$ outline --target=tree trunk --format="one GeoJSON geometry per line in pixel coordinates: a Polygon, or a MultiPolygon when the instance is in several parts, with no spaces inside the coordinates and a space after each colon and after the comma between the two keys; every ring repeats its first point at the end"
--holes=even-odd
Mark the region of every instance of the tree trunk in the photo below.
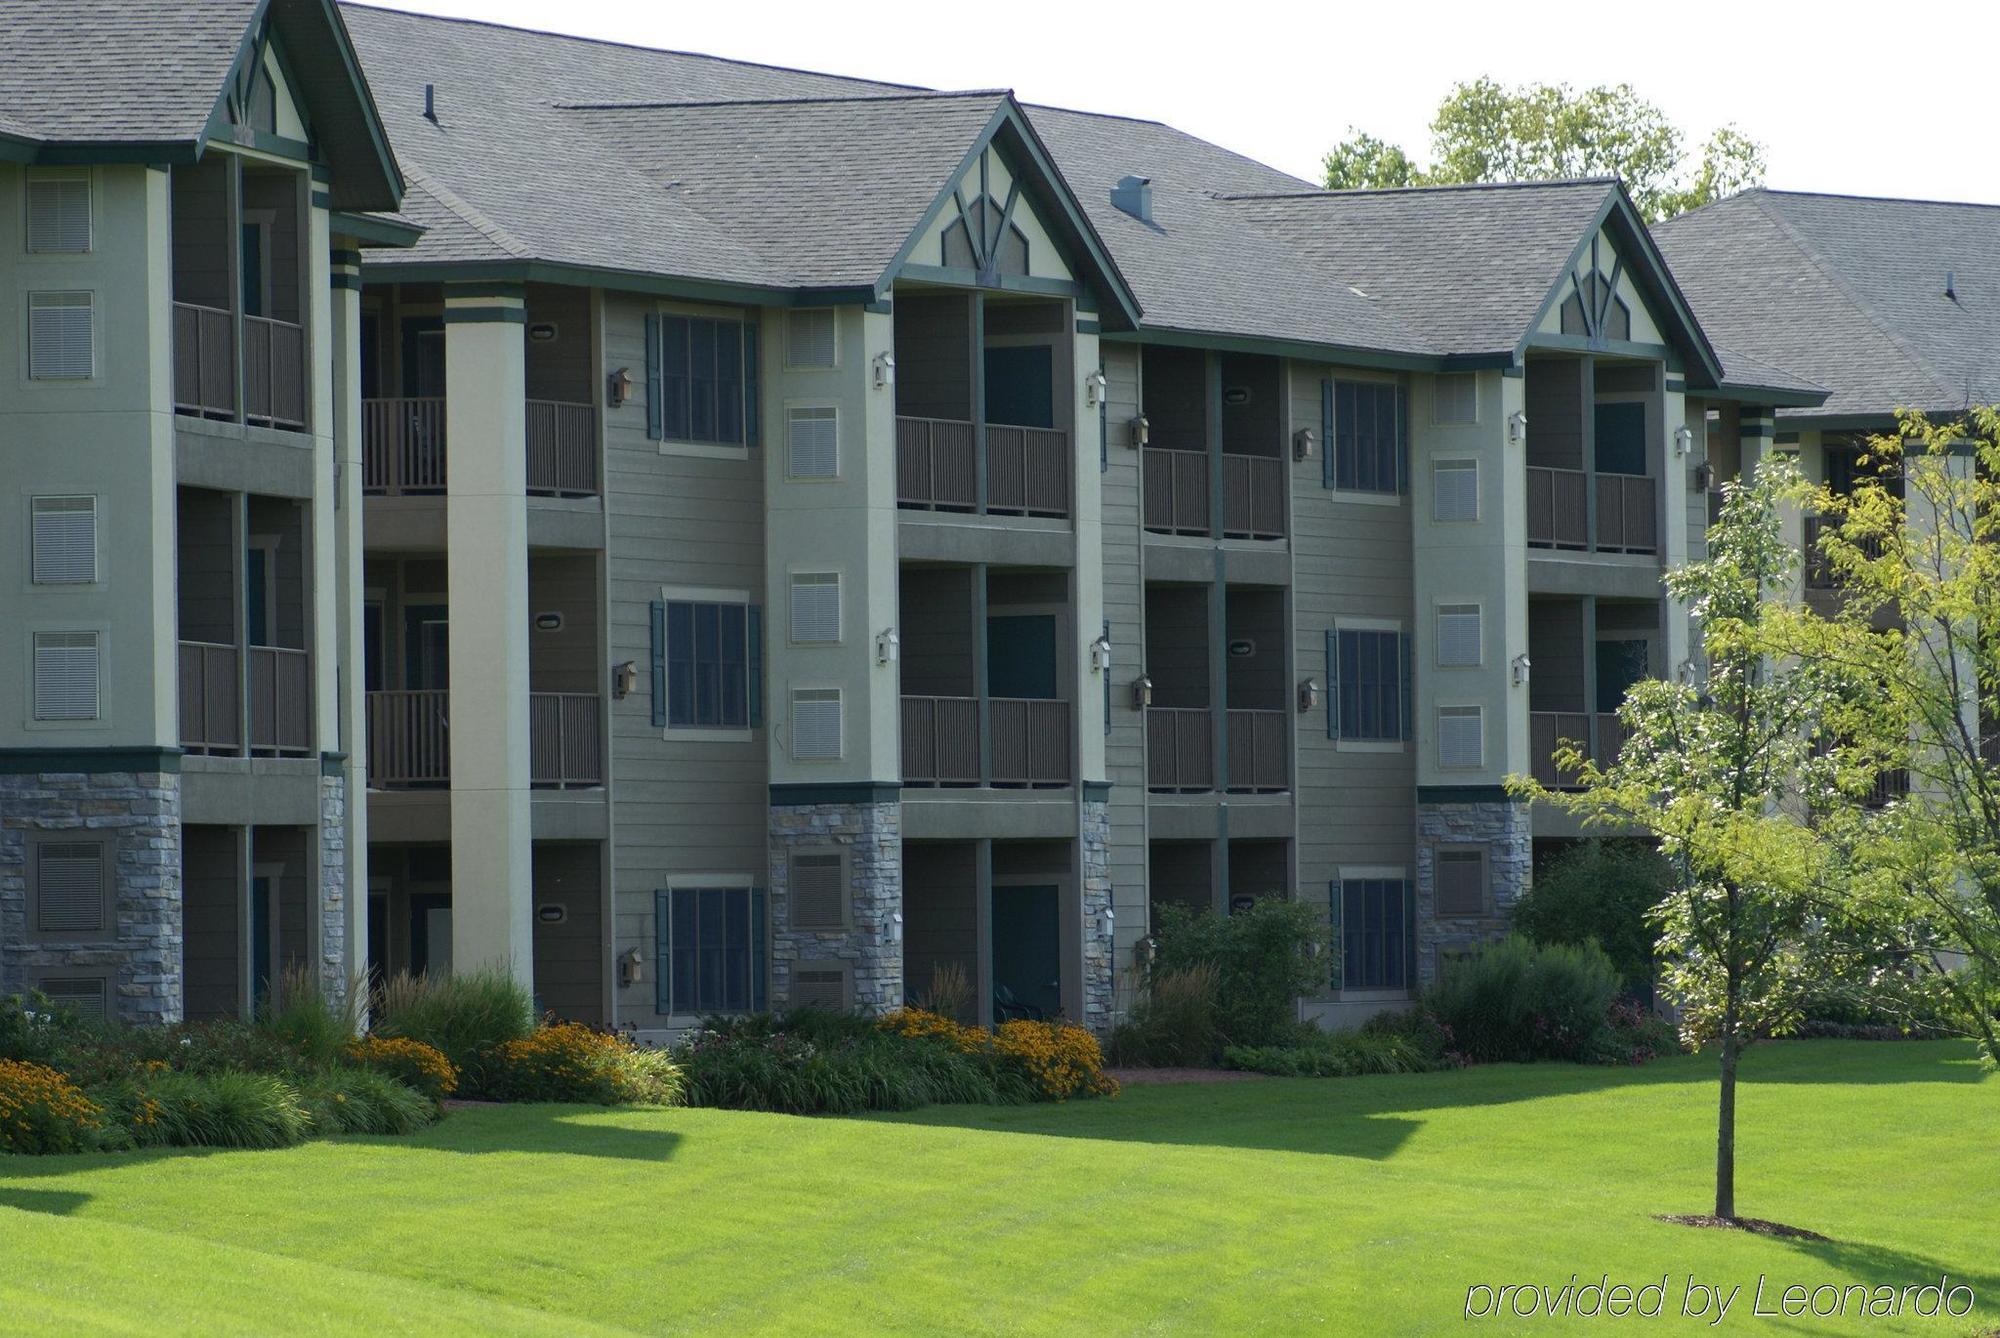
{"type": "Polygon", "coordinates": [[[1735,1097],[1739,1046],[1732,1006],[1721,1039],[1720,1084],[1716,1157],[1715,1216],[1724,1219],[1735,1219],[1734,1172],[1735,1097]]]}

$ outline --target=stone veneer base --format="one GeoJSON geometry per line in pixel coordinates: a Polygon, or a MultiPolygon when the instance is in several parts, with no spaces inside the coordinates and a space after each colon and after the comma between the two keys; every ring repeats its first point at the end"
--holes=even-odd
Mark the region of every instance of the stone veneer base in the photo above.
{"type": "Polygon", "coordinates": [[[1435,981],[1440,956],[1468,950],[1505,936],[1510,930],[1512,908],[1532,883],[1532,825],[1530,805],[1504,800],[1417,805],[1416,889],[1418,950],[1417,955],[1418,983],[1426,987],[1435,981]],[[1439,918],[1435,908],[1435,851],[1439,845],[1484,845],[1488,853],[1489,894],[1483,914],[1439,918]]]}
{"type": "Polygon", "coordinates": [[[769,810],[770,1003],[774,1009],[790,1006],[793,996],[793,971],[800,963],[844,963],[851,978],[851,1004],[863,1013],[880,1015],[904,1006],[903,960],[899,918],[903,907],[903,870],[900,802],[875,801],[773,805],[769,810]],[[848,926],[838,930],[794,930],[790,922],[790,871],[793,852],[838,849],[846,852],[848,926]]]}

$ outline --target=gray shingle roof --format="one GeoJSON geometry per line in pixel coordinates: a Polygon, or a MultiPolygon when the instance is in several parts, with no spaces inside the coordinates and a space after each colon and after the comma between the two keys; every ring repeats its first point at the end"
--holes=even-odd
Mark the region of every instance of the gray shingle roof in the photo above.
{"type": "Polygon", "coordinates": [[[1726,345],[1797,372],[1832,390],[1824,406],[1791,412],[1807,416],[1885,416],[1904,406],[1945,413],[2000,398],[2000,209],[1989,206],[1789,193],[1758,188],[1659,225],[1655,234],[1703,323],[1726,345]],[[1947,272],[1954,274],[1956,299],[1945,294],[1947,272]]]}

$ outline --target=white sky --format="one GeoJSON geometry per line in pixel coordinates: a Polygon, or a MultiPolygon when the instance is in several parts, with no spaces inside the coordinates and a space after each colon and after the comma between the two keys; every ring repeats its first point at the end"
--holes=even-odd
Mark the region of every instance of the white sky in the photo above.
{"type": "Polygon", "coordinates": [[[1906,0],[1890,5],[1689,0],[1662,6],[1388,0],[1291,6],[1236,0],[1134,5],[1121,0],[1034,0],[968,5],[946,0],[740,0],[722,4],[666,0],[398,0],[394,7],[939,88],[1011,87],[1025,100],[1161,120],[1316,182],[1322,153],[1354,124],[1427,158],[1429,119],[1451,83],[1487,74],[1506,82],[1630,83],[1669,113],[1695,147],[1717,123],[1733,122],[1767,147],[1768,184],[1780,188],[2000,202],[2000,121],[1983,86],[1982,61],[2000,39],[2000,4],[1906,0]]]}

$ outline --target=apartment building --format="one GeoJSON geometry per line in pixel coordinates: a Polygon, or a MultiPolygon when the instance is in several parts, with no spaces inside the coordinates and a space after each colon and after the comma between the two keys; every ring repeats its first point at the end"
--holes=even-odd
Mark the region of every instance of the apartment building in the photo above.
{"type": "Polygon", "coordinates": [[[0,427],[0,623],[0,993],[32,987],[77,1006],[146,1022],[238,1014],[289,966],[316,971],[338,993],[358,952],[348,890],[362,871],[359,687],[344,670],[357,652],[361,545],[354,357],[360,247],[415,239],[415,230],[364,213],[395,208],[403,185],[336,10],[318,0],[57,4],[0,2],[0,427]]]}

